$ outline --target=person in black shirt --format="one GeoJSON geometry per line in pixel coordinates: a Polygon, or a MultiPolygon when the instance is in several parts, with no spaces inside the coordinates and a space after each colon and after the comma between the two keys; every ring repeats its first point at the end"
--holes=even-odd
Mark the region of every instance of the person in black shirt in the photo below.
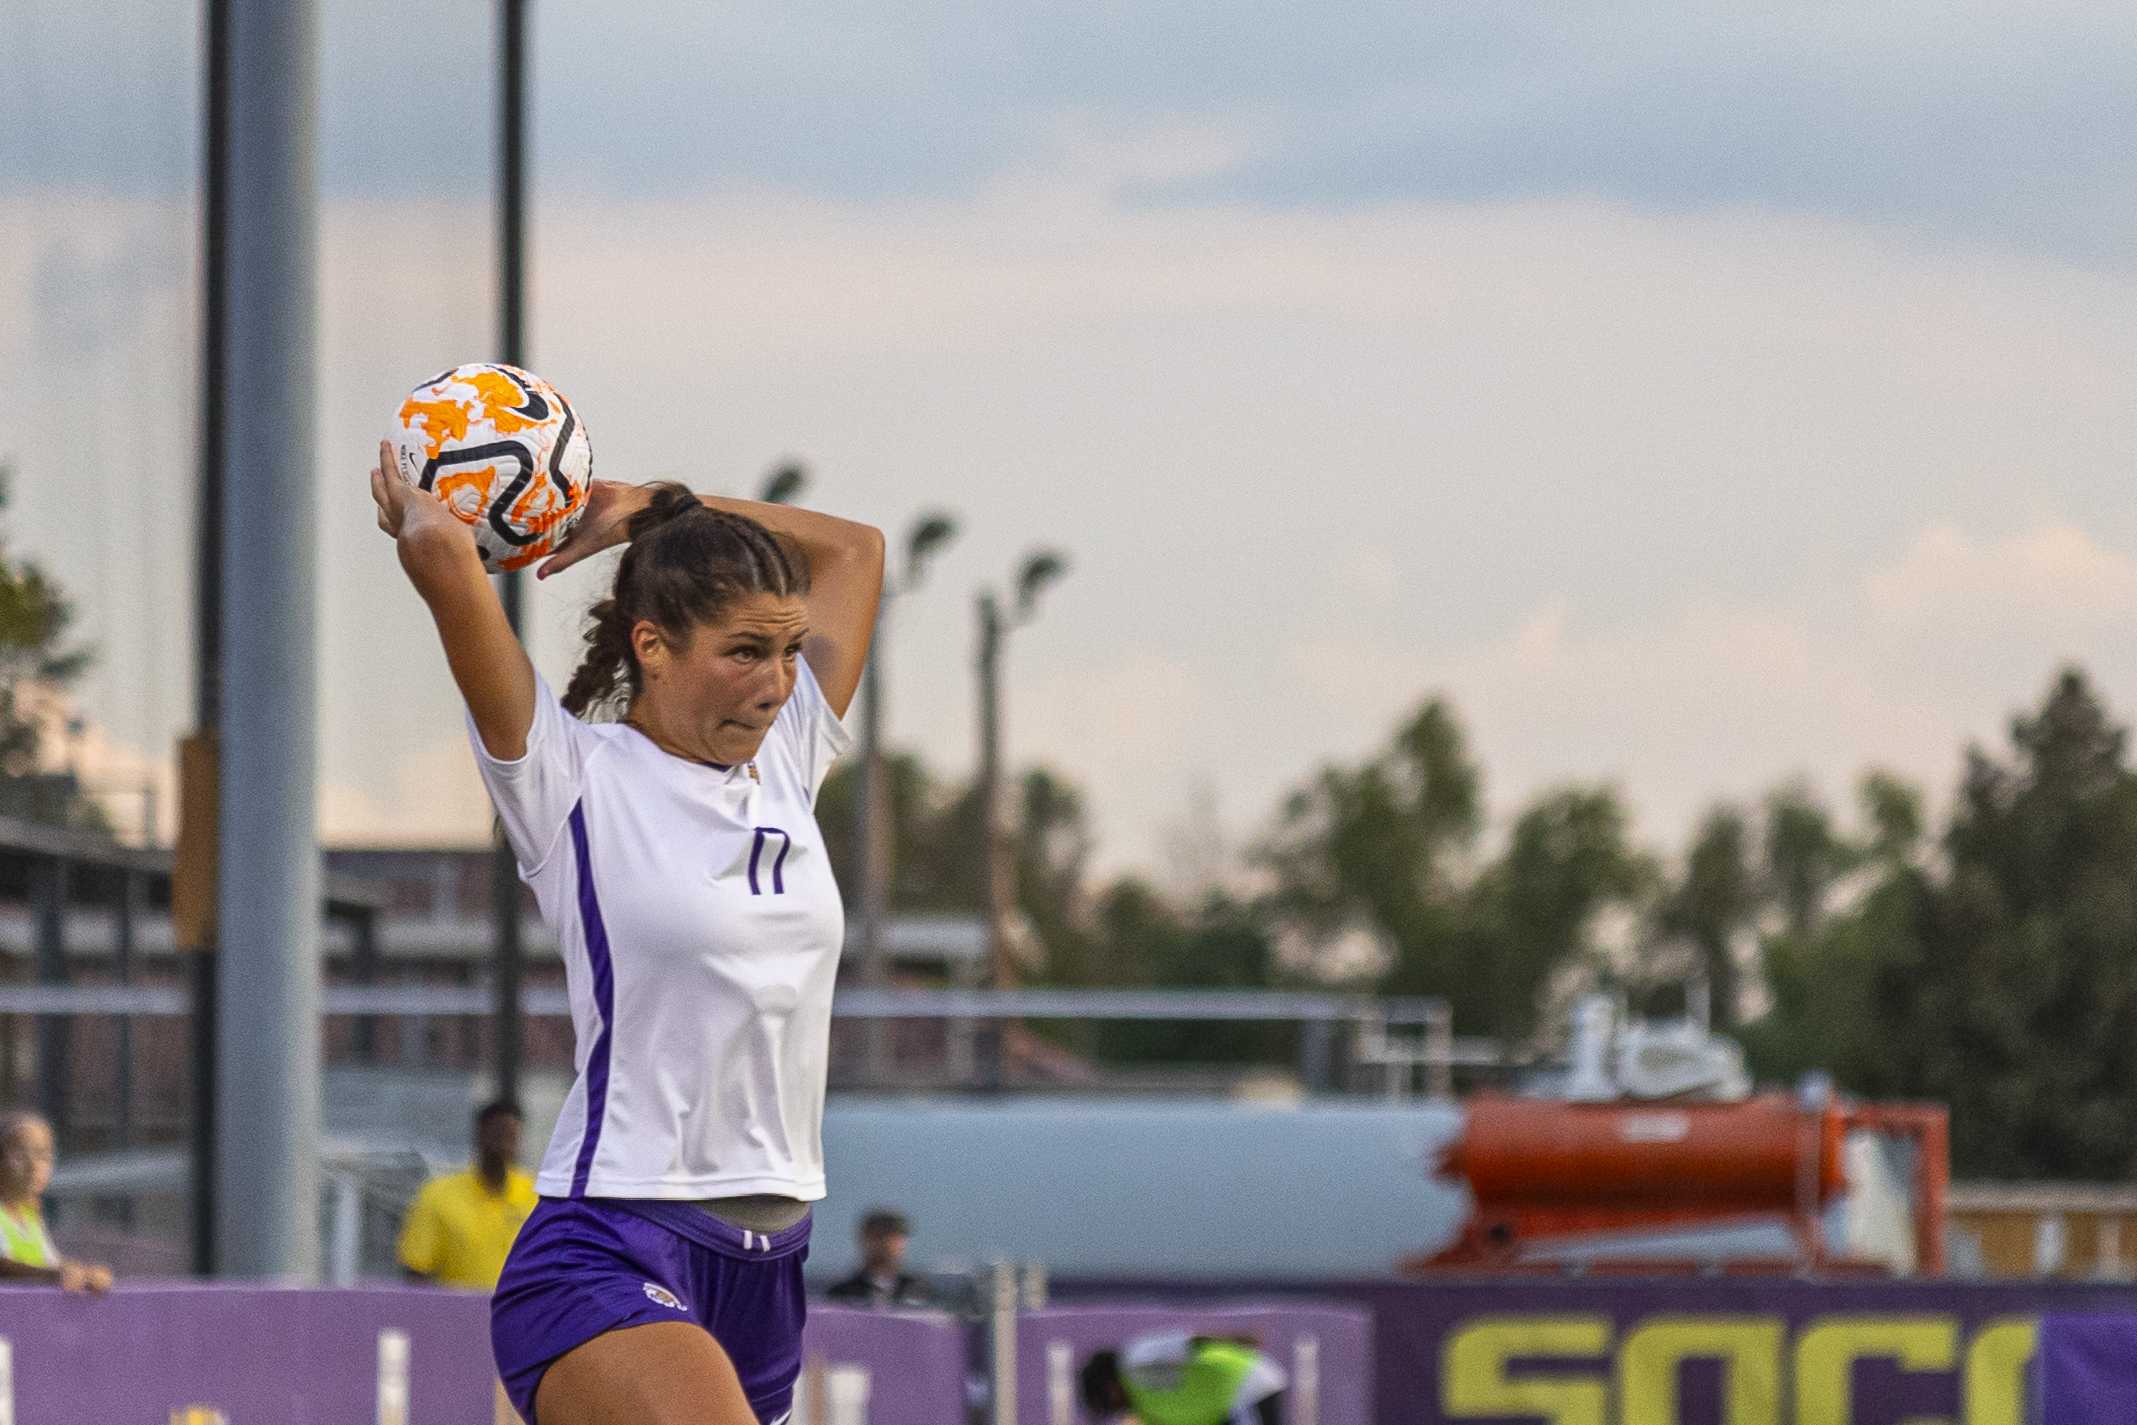
{"type": "Polygon", "coordinates": [[[829,1289],[828,1299],[844,1304],[874,1308],[908,1308],[933,1306],[933,1292],[923,1280],[905,1271],[904,1261],[911,1230],[907,1219],[896,1211],[878,1208],[864,1215],[858,1235],[862,1261],[859,1271],[829,1289]]]}

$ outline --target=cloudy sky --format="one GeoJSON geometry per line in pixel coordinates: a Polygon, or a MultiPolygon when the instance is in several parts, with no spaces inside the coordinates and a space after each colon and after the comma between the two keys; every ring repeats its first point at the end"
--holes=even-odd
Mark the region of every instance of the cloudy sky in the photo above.
{"type": "MultiPolygon", "coordinates": [[[[1652,839],[1673,843],[1706,804],[1803,773],[1837,800],[1871,763],[1947,788],[1967,740],[1992,738],[2064,660],[2084,662],[2126,714],[2137,711],[2137,246],[2137,8],[2101,3],[1744,6],[1297,4],[647,4],[537,7],[533,362],[580,406],[604,474],[747,492],[778,458],[806,460],[816,502],[902,532],[924,508],[956,510],[966,533],[896,613],[891,734],[951,772],[972,763],[972,596],[1039,544],[1060,546],[1075,568],[1011,645],[1010,745],[1086,786],[1107,866],[1157,870],[1199,788],[1236,846],[1318,762],[1364,754],[1424,695],[1446,693],[1470,726],[1498,813],[1563,779],[1616,782],[1652,839]]],[[[0,34],[20,82],[0,88],[0,448],[19,470],[8,536],[74,587],[103,662],[85,689],[91,755],[108,776],[138,777],[188,719],[196,43],[191,6],[137,0],[132,28],[51,0],[10,0],[0,34]]],[[[320,498],[322,829],[337,840],[476,836],[484,812],[428,625],[369,522],[360,471],[401,390],[446,363],[489,356],[487,8],[323,0],[320,498]]],[[[560,678],[598,569],[538,590],[537,661],[560,678]]]]}

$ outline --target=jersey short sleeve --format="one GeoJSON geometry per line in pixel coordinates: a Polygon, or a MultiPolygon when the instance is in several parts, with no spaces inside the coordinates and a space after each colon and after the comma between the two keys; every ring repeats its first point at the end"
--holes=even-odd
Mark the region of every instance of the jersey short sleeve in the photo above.
{"type": "Polygon", "coordinates": [[[537,674],[535,708],[522,757],[501,760],[488,753],[470,714],[467,726],[477,765],[523,874],[532,875],[546,863],[581,794],[586,760],[598,737],[592,729],[565,710],[545,680],[537,674]]]}
{"type": "Polygon", "coordinates": [[[827,701],[805,657],[798,660],[795,688],[776,718],[770,735],[783,741],[786,751],[805,774],[812,803],[836,758],[851,748],[853,738],[827,701]]]}
{"type": "Polygon", "coordinates": [[[437,1273],[441,1253],[443,1228],[435,1182],[426,1184],[420,1191],[405,1217],[397,1248],[398,1261],[407,1269],[426,1275],[437,1273]]]}

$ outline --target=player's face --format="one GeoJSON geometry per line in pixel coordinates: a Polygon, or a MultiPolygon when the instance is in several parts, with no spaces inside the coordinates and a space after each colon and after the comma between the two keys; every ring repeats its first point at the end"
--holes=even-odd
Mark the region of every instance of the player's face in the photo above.
{"type": "Polygon", "coordinates": [[[655,702],[654,713],[664,725],[687,730],[697,751],[709,760],[732,765],[751,761],[795,685],[802,642],[808,630],[806,605],[797,597],[752,593],[733,601],[718,622],[697,627],[682,647],[670,649],[657,675],[648,679],[644,694],[655,702]]]}

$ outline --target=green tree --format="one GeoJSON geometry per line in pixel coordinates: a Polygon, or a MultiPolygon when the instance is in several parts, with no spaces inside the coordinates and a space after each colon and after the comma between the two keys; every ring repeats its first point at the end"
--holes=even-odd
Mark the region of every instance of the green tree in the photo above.
{"type": "MultiPolygon", "coordinates": [[[[884,758],[892,907],[906,911],[977,911],[985,902],[977,827],[966,825],[971,812],[968,789],[945,784],[912,753],[888,752],[884,758]]],[[[849,898],[859,893],[853,842],[861,765],[857,756],[837,762],[821,790],[816,810],[834,872],[849,898]]]]}
{"type": "Polygon", "coordinates": [[[1441,996],[1449,1001],[1457,1023],[1474,1032],[1518,1039],[1533,1030],[1544,992],[1559,970],[1587,956],[1598,913],[1611,904],[1637,900],[1652,879],[1651,863],[1630,845],[1625,812],[1609,788],[1567,788],[1546,793],[1520,813],[1498,858],[1477,866],[1482,779],[1451,706],[1434,698],[1402,725],[1386,747],[1356,767],[1326,767],[1286,801],[1264,858],[1277,881],[1270,907],[1284,918],[1327,937],[1363,926],[1390,948],[1391,959],[1378,987],[1387,992],[1441,996]]]}
{"type": "Polygon", "coordinates": [[[1755,1066],[1767,1073],[1829,1067],[1846,1089],[1871,1096],[1920,1097],[1947,1103],[1952,1110],[1954,1163],[1960,1172],[1982,1176],[2120,1179],[2137,1167],[2137,912],[2137,781],[2127,765],[2127,738],[2081,672],[2060,673],[2037,710],[2014,718],[2003,754],[1971,747],[1938,858],[1922,854],[1920,796],[1902,782],[1874,773],[1861,785],[1873,877],[1860,899],[1803,937],[1780,937],[1769,951],[1773,1011],[1745,1032],[1755,1066]]]}
{"type": "Polygon", "coordinates": [[[1806,782],[1794,781],[1772,791],[1765,800],[1762,845],[1764,889],[1781,914],[1785,934],[1801,938],[1812,931],[1825,911],[1827,899],[1834,885],[1860,861],[1860,852],[1836,831],[1831,815],[1806,782]]]}
{"type": "MultiPolygon", "coordinates": [[[[61,589],[37,563],[13,556],[0,539],[0,815],[99,830],[106,829],[106,819],[69,776],[54,774],[46,766],[45,737],[51,708],[67,686],[88,666],[89,653],[66,640],[74,611],[61,589]]],[[[6,507],[13,472],[0,465],[0,512],[6,507]]]]}
{"type": "Polygon", "coordinates": [[[1355,768],[1328,766],[1286,800],[1264,858],[1276,879],[1275,906],[1283,915],[1326,935],[1363,924],[1393,950],[1395,982],[1447,994],[1461,986],[1463,966],[1454,933],[1460,914],[1462,872],[1481,826],[1480,775],[1451,706],[1433,698],[1402,726],[1386,748],[1355,768]]]}
{"type": "Polygon", "coordinates": [[[1858,787],[1858,798],[1868,830],[1862,854],[1884,868],[1913,859],[1920,846],[1926,826],[1921,790],[1893,773],[1874,769],[1863,776],[1858,787]]]}
{"type": "Polygon", "coordinates": [[[2120,1179],[2137,1163],[2137,956],[2137,782],[2126,765],[2126,732],[2114,724],[2083,674],[2073,669],[2060,674],[2037,713],[2013,720],[2006,759],[1971,749],[1945,845],[1949,876],[1924,920],[1922,985],[1912,1037],[1901,1058],[1917,1084],[1953,1105],[1955,1156],[1972,1172],[2120,1179]]]}
{"type": "MultiPolygon", "coordinates": [[[[1043,977],[1057,983],[1090,983],[1085,964],[1092,956],[1085,876],[1091,841],[1082,793],[1057,773],[1034,768],[1016,781],[1010,857],[1018,906],[1030,924],[1047,959],[1043,977]]],[[[899,752],[885,756],[886,809],[889,820],[890,904],[894,912],[979,914],[986,908],[985,857],[975,788],[942,781],[914,754],[899,752]]],[[[817,812],[835,875],[850,898],[859,894],[854,862],[855,805],[860,773],[858,759],[836,765],[819,794],[817,812]]]]}
{"type": "MultiPolygon", "coordinates": [[[[1627,815],[1613,790],[1605,787],[1571,787],[1545,793],[1517,816],[1504,851],[1477,876],[1463,897],[1457,940],[1463,974],[1454,999],[1458,1022],[1513,1040],[1532,1032],[1551,980],[1562,970],[1593,959],[1592,931],[1601,912],[1611,905],[1636,903],[1655,880],[1653,862],[1630,844],[1627,815]]],[[[1389,989],[1408,988],[1398,976],[1390,976],[1389,989]]]]}
{"type": "MultiPolygon", "coordinates": [[[[1095,947],[1096,983],[1112,987],[1172,989],[1267,989],[1278,983],[1274,940],[1260,906],[1220,891],[1184,912],[1144,880],[1130,876],[1113,883],[1099,896],[1090,940],[1095,947]]],[[[1100,1026],[1084,1046],[1107,1059],[1118,1061],[1173,1061],[1211,1064],[1287,1060],[1296,1054],[1296,1030],[1293,1026],[1250,1022],[1217,1022],[1185,1026],[1173,1023],[1124,1021],[1100,1026]]]]}
{"type": "Polygon", "coordinates": [[[1733,1028],[1739,1017],[1744,979],[1736,954],[1761,906],[1758,880],[1750,859],[1749,832],[1743,812],[1726,804],[1711,809],[1695,831],[1678,880],[1665,891],[1656,912],[1656,927],[1663,940],[1680,942],[1692,950],[1709,990],[1711,1021],[1718,1030],[1733,1028]]]}
{"type": "Polygon", "coordinates": [[[1920,1091],[1895,1052],[1894,1031],[1912,1020],[1922,961],[1925,918],[1931,911],[1934,886],[1919,862],[1923,825],[1920,789],[1889,773],[1874,770],[1860,778],[1857,797],[1864,830],[1854,842],[1835,835],[1872,878],[1852,906],[1788,925],[1764,944],[1764,971],[1771,1001],[1767,1014],[1737,1030],[1755,1074],[1769,1081],[1791,1082],[1812,1069],[1827,1072],[1854,1092],[1876,1096],[1906,1096],[1920,1091]]]}
{"type": "Polygon", "coordinates": [[[1091,843],[1082,793],[1057,774],[1042,768],[1027,771],[1017,784],[1017,806],[1012,861],[1018,905],[1043,949],[1045,974],[1056,982],[1070,981],[1073,966],[1090,958],[1085,880],[1091,843]]]}

